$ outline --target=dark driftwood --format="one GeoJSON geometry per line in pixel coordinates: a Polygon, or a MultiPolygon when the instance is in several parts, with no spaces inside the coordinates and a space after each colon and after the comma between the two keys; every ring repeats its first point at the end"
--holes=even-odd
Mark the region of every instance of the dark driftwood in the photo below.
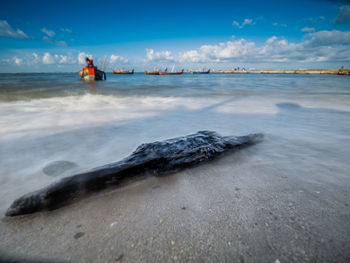
{"type": "Polygon", "coordinates": [[[70,201],[72,197],[93,191],[103,189],[111,185],[118,185],[125,179],[137,176],[149,172],[159,175],[198,164],[210,160],[228,150],[242,146],[252,144],[262,139],[263,134],[254,134],[238,137],[230,136],[224,137],[212,131],[201,131],[195,134],[163,141],[145,144],[140,145],[131,155],[120,161],[115,163],[100,167],[90,171],[67,177],[42,189],[25,195],[15,200],[6,213],[6,216],[13,216],[31,213],[42,210],[51,210],[59,207],[70,201]]]}

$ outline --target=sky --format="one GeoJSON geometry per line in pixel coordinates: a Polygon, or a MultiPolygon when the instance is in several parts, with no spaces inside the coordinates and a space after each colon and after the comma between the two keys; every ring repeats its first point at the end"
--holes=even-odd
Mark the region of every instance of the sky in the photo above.
{"type": "Polygon", "coordinates": [[[0,72],[74,72],[82,68],[86,56],[93,58],[96,65],[101,67],[105,56],[109,62],[108,70],[122,68],[140,71],[157,67],[194,69],[209,68],[213,69],[246,68],[284,69],[305,68],[337,68],[344,66],[350,69],[350,1],[323,0],[265,1],[251,0],[229,1],[219,0],[135,1],[88,1],[38,1],[6,1],[2,0],[0,11],[0,72]]]}

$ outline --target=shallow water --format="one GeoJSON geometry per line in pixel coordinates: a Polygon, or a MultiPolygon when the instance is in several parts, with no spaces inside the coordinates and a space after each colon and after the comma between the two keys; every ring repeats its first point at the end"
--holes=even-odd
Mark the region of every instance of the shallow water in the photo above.
{"type": "Polygon", "coordinates": [[[0,195],[0,213],[4,211],[15,198],[44,186],[58,179],[44,173],[42,169],[57,161],[68,161],[77,165],[73,172],[82,171],[119,160],[128,155],[140,144],[193,133],[199,130],[214,130],[224,135],[243,135],[249,133],[261,132],[265,134],[265,140],[259,147],[264,154],[258,158],[260,162],[272,167],[278,162],[278,169],[283,168],[284,172],[306,172],[308,176],[307,180],[314,183],[321,182],[344,187],[349,186],[350,154],[350,95],[349,76],[317,75],[304,75],[222,74],[170,76],[147,76],[143,74],[125,75],[107,75],[107,81],[89,83],[80,81],[77,74],[66,74],[0,74],[0,184],[2,188],[0,195]]]}

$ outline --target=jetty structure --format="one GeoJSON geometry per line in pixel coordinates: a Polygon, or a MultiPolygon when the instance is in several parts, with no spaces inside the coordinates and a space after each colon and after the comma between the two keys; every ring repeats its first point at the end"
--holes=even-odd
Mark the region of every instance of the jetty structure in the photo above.
{"type": "Polygon", "coordinates": [[[211,73],[222,74],[228,74],[243,73],[249,73],[249,71],[245,70],[239,70],[232,69],[228,70],[212,70],[211,73]]]}
{"type": "Polygon", "coordinates": [[[341,75],[350,75],[350,69],[345,69],[343,65],[341,68],[337,69],[297,69],[283,70],[263,69],[250,69],[249,71],[251,72],[265,74],[322,74],[341,75]]]}

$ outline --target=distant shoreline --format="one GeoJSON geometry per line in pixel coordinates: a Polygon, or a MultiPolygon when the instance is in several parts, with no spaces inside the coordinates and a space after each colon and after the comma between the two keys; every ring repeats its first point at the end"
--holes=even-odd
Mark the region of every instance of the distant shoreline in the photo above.
{"type": "Polygon", "coordinates": [[[254,69],[249,71],[252,72],[264,74],[323,74],[342,75],[350,75],[350,70],[348,69],[304,69],[284,70],[274,70],[254,69]]]}
{"type": "MultiPolygon", "coordinates": [[[[212,70],[211,69],[210,74],[235,74],[244,73],[242,74],[250,73],[273,74],[319,74],[342,75],[350,75],[350,69],[347,69],[341,68],[339,69],[289,69],[285,70],[279,69],[260,69],[238,70],[212,70]]],[[[8,73],[0,72],[0,74],[68,74],[77,73],[75,72],[18,72],[8,73]]],[[[142,71],[138,72],[138,71],[134,73],[145,73],[142,71]]],[[[192,73],[189,71],[184,71],[184,73],[192,73]]],[[[114,72],[107,72],[109,71],[105,72],[108,73],[112,74],[114,72]]]]}

